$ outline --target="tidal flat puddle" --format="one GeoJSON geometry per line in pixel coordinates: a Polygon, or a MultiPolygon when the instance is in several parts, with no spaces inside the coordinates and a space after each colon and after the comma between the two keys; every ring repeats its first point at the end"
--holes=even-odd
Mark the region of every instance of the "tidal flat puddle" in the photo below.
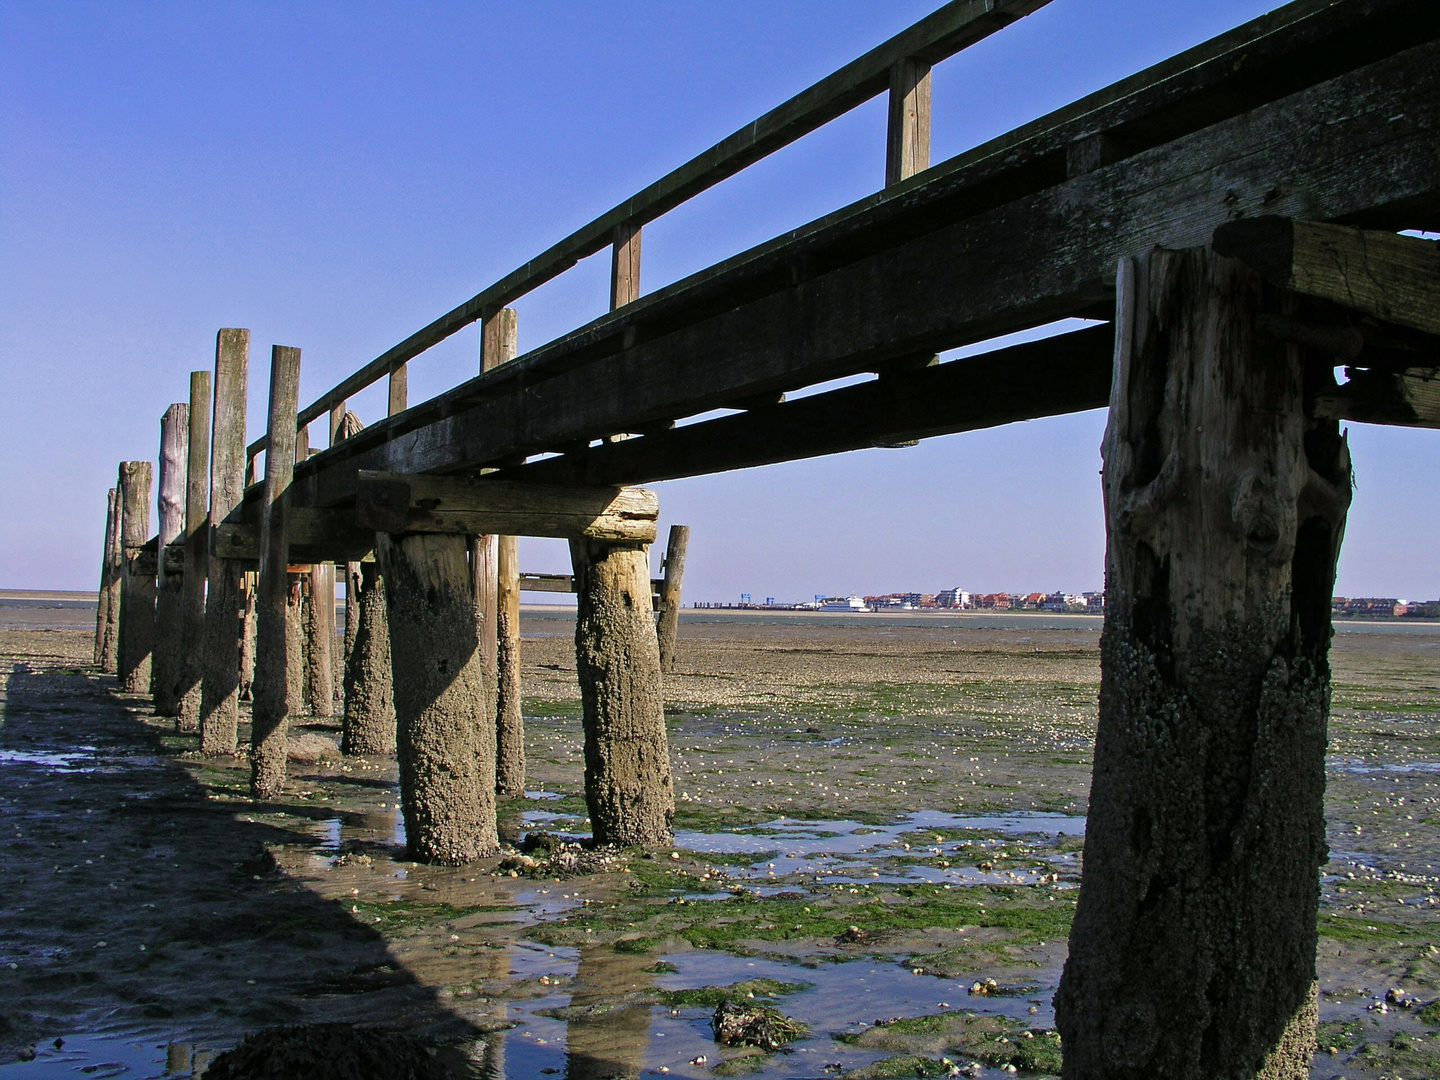
{"type": "Polygon", "coordinates": [[[218,1052],[183,1043],[157,1043],[154,1037],[141,1034],[69,1034],[35,1046],[33,1060],[0,1064],[0,1073],[15,1080],[56,1080],[83,1077],[101,1080],[124,1077],[128,1080],[157,1080],[161,1078],[199,1076],[218,1052]]]}

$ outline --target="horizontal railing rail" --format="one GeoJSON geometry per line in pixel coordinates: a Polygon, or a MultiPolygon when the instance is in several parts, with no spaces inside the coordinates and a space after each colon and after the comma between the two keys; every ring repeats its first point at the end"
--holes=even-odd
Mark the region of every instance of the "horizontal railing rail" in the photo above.
{"type": "MultiPolygon", "coordinates": [[[[617,229],[638,228],[891,88],[896,68],[910,61],[927,67],[955,54],[1047,4],[1050,0],[954,0],[739,130],[597,218],[379,356],[298,412],[297,427],[304,428],[337,406],[468,325],[486,318],[615,242],[617,229]]],[[[252,458],[267,447],[266,435],[247,446],[247,456],[252,458]]]]}

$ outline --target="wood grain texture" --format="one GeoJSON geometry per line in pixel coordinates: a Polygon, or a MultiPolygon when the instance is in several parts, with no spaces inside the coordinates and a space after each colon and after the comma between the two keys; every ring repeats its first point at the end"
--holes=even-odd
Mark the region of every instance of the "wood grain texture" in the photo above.
{"type": "Polygon", "coordinates": [[[496,781],[497,796],[510,797],[523,796],[526,770],[522,702],[518,537],[500,535],[497,539],[496,608],[497,659],[496,694],[496,721],[497,743],[496,781]]]}
{"type": "Polygon", "coordinates": [[[198,730],[202,699],[205,628],[205,597],[208,575],[208,532],[209,466],[211,431],[211,378],[208,370],[190,372],[184,520],[180,543],[184,552],[180,608],[181,644],[176,656],[175,687],[177,731],[194,732],[198,730]]]}
{"type": "Polygon", "coordinates": [[[148,461],[129,461],[120,463],[118,483],[121,504],[122,584],[117,646],[117,681],[121,693],[146,694],[150,692],[152,655],[155,630],[155,563],[142,552],[148,538],[152,467],[148,461]]]}
{"type": "Polygon", "coordinates": [[[885,178],[886,187],[893,186],[928,168],[930,160],[931,94],[930,64],[914,58],[904,58],[892,66],[890,79],[885,178]]]}
{"type": "Polygon", "coordinates": [[[152,690],[156,715],[170,717],[179,716],[179,678],[185,631],[183,603],[183,561],[165,557],[184,530],[188,451],[189,404],[175,403],[168,407],[161,420],[157,506],[158,526],[156,622],[152,670],[152,690]]]}

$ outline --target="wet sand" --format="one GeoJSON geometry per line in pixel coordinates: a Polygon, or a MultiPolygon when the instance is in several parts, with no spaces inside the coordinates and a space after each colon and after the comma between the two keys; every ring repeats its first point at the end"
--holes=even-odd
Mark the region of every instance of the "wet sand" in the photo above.
{"type": "MultiPolygon", "coordinates": [[[[243,760],[198,758],[194,743],[89,668],[93,608],[0,605],[0,794],[6,810],[0,833],[0,1060],[0,1075],[62,1075],[92,1063],[129,1062],[134,1076],[182,1075],[254,1029],[278,1022],[338,1020],[396,1025],[445,1043],[460,1076],[682,1076],[940,1075],[942,1057],[998,1077],[1006,1060],[1046,1076],[1050,1007],[1078,877],[1098,679],[1098,619],[1033,616],[799,616],[686,611],[678,672],[665,683],[678,804],[676,858],[622,853],[598,866],[508,855],[461,869],[418,867],[401,859],[392,760],[338,758],[336,723],[318,720],[295,730],[309,761],[293,761],[287,794],[268,804],[249,801],[243,760]],[[810,1025],[810,1034],[776,1055],[716,1046],[707,1025],[718,997],[751,995],[810,1025]]],[[[1337,634],[1328,807],[1331,849],[1320,924],[1322,1047],[1316,1078],[1440,1075],[1440,1017],[1427,1024],[1413,1007],[1366,1011],[1392,987],[1425,1003],[1440,996],[1440,808],[1440,628],[1360,624],[1337,634]]],[[[584,835],[578,695],[568,612],[527,608],[523,620],[530,798],[505,804],[503,831],[512,844],[534,829],[584,835]]]]}

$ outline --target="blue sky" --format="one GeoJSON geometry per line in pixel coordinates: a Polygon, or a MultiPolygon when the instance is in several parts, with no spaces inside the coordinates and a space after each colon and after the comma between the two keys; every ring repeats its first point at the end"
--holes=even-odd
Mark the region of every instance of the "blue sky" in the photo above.
{"type": "MultiPolygon", "coordinates": [[[[155,457],[160,413],[185,394],[187,371],[210,366],[218,326],[252,328],[251,438],[260,432],[269,344],[302,346],[302,399],[306,400],[621,199],[936,7],[936,0],[634,2],[58,4],[7,0],[0,12],[0,412],[0,587],[91,588],[98,568],[105,493],[120,459],[155,457]]],[[[1097,453],[1104,415],[1091,413],[879,450],[659,485],[663,519],[692,525],[687,598],[970,588],[1100,588],[1104,563],[1097,453]]],[[[1265,0],[1056,0],[1044,10],[935,69],[933,160],[940,160],[1266,11],[1265,0]]],[[[648,291],[878,189],[883,179],[884,104],[879,98],[646,228],[642,287],[648,291]]],[[[1433,558],[1440,477],[1440,433],[1352,427],[1358,487],[1336,588],[1345,593],[1434,597],[1440,590],[1433,558]]],[[[601,255],[519,302],[521,349],[531,348],[603,312],[609,265],[601,255]]],[[[474,373],[478,334],[472,327],[410,365],[413,402],[474,373]]],[[[562,544],[527,541],[525,569],[563,570],[562,544]]],[[[352,403],[367,422],[384,412],[377,390],[352,403]]]]}

